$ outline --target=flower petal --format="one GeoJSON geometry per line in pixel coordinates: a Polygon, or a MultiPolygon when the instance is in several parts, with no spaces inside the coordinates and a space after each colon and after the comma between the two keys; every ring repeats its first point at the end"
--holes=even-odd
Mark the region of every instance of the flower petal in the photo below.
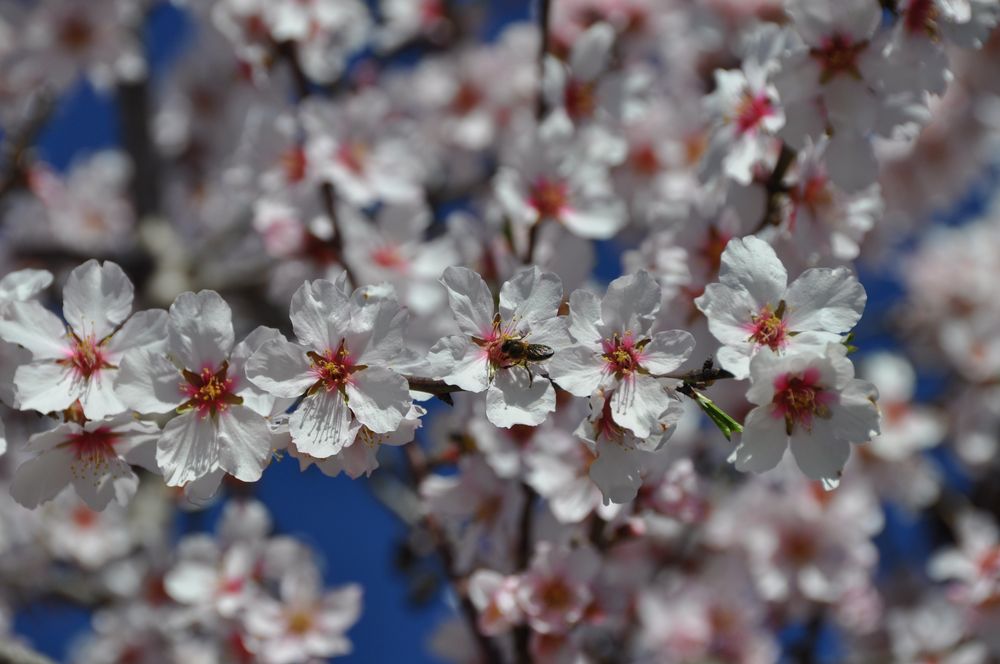
{"type": "Polygon", "coordinates": [[[605,376],[604,370],[607,363],[594,351],[583,346],[572,346],[556,353],[549,361],[549,375],[561,388],[578,397],[588,397],[601,384],[605,376]]]}
{"type": "Polygon", "coordinates": [[[75,375],[71,367],[45,361],[22,365],[15,373],[15,394],[17,407],[22,410],[36,410],[42,413],[64,410],[74,403],[82,394],[85,383],[84,379],[75,375]]]}
{"type": "Polygon", "coordinates": [[[219,413],[217,417],[218,427],[218,463],[221,468],[234,477],[245,482],[254,482],[259,480],[272,452],[271,433],[263,416],[246,407],[236,406],[219,413]]]}
{"type": "Polygon", "coordinates": [[[101,264],[92,259],[74,269],[70,274],[63,290],[63,314],[72,329],[81,337],[94,336],[98,341],[110,334],[127,319],[132,309],[134,287],[120,266],[110,261],[101,264]]]}
{"type": "Polygon", "coordinates": [[[177,416],[166,424],[157,444],[156,461],[168,486],[182,486],[207,474],[216,468],[219,456],[219,446],[216,433],[216,427],[211,417],[204,417],[192,411],[177,416]]]}
{"type": "Polygon", "coordinates": [[[757,304],[770,304],[775,307],[784,294],[787,283],[787,272],[774,250],[768,243],[753,236],[742,238],[735,238],[728,242],[722,256],[719,278],[722,283],[735,290],[746,290],[757,304]]]}
{"type": "Polygon", "coordinates": [[[26,508],[33,509],[42,503],[53,499],[72,481],[71,468],[73,453],[67,448],[55,448],[21,464],[16,471],[10,486],[10,492],[15,501],[26,508]]]}
{"type": "Polygon", "coordinates": [[[466,268],[450,266],[444,271],[441,280],[448,292],[448,296],[452,312],[462,332],[470,336],[482,337],[492,329],[494,306],[493,297],[487,285],[480,275],[466,268]]]}
{"type": "Polygon", "coordinates": [[[128,407],[140,413],[166,413],[181,405],[186,399],[180,388],[184,380],[179,370],[161,353],[147,347],[128,352],[123,359],[116,377],[115,388],[119,398],[128,407]]]}
{"type": "Polygon", "coordinates": [[[760,473],[774,468],[781,460],[788,445],[788,436],[786,431],[784,418],[774,416],[767,405],[752,409],[746,418],[740,443],[733,454],[735,466],[739,471],[760,473]]]}
{"type": "Polygon", "coordinates": [[[314,394],[304,399],[296,411],[292,413],[289,419],[289,427],[295,447],[299,452],[320,459],[331,457],[353,442],[360,425],[352,423],[351,413],[340,391],[321,389],[314,394]]]}
{"type": "Polygon", "coordinates": [[[516,425],[536,426],[546,419],[547,414],[555,410],[555,392],[549,380],[536,376],[529,386],[529,373],[521,367],[512,367],[498,372],[487,393],[486,404],[487,419],[496,426],[506,428],[516,425]]]}
{"type": "Polygon", "coordinates": [[[381,367],[370,367],[352,375],[352,381],[345,387],[350,408],[359,422],[375,433],[383,433],[395,431],[409,411],[412,402],[406,379],[392,371],[381,367]]]}
{"type": "Polygon", "coordinates": [[[834,333],[846,333],[860,320],[867,300],[865,289],[849,269],[841,267],[836,269],[816,268],[806,270],[790,285],[785,296],[787,308],[786,321],[790,329],[796,331],[822,331],[834,333]]]}
{"type": "Polygon", "coordinates": [[[650,341],[642,351],[641,365],[652,373],[659,374],[667,373],[676,369],[682,365],[692,353],[695,346],[695,339],[690,333],[680,330],[669,330],[654,334],[650,341]]]}
{"type": "Polygon", "coordinates": [[[311,365],[306,355],[306,348],[281,338],[268,341],[257,349],[246,363],[246,375],[253,384],[273,395],[284,398],[297,398],[318,380],[310,370],[311,365]]]}
{"type": "Polygon", "coordinates": [[[66,337],[66,328],[60,319],[37,302],[13,302],[6,307],[0,320],[0,338],[10,343],[22,346],[31,352],[34,360],[49,359],[62,359],[68,357],[71,353],[66,337]]]}
{"type": "Polygon", "coordinates": [[[188,292],[180,294],[171,306],[169,312],[168,350],[184,368],[197,372],[205,368],[215,371],[228,356],[235,342],[231,309],[218,293],[208,290],[197,293],[188,292]]]}

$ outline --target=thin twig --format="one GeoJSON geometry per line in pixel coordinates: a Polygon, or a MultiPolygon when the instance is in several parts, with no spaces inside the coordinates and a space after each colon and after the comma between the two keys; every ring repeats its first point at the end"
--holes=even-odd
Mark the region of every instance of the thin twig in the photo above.
{"type": "Polygon", "coordinates": [[[774,168],[765,185],[767,197],[766,208],[762,218],[754,233],[759,232],[768,226],[780,224],[779,207],[780,197],[787,194],[788,190],[784,182],[784,178],[796,157],[796,152],[783,142],[779,156],[774,168]]]}
{"type": "Polygon", "coordinates": [[[50,118],[55,108],[55,97],[48,90],[43,90],[34,97],[30,104],[24,120],[20,126],[10,132],[0,151],[0,198],[14,190],[25,187],[27,183],[27,155],[35,140],[50,118]]]}

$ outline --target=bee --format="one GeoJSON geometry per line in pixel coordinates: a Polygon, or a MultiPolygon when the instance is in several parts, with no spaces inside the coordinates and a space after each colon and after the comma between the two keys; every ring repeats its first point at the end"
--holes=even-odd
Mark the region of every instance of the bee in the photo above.
{"type": "Polygon", "coordinates": [[[508,338],[501,343],[500,350],[509,362],[504,368],[520,366],[528,371],[529,381],[529,386],[533,385],[533,375],[528,368],[528,363],[545,361],[553,356],[554,352],[551,347],[541,344],[531,344],[515,338],[508,338]]]}

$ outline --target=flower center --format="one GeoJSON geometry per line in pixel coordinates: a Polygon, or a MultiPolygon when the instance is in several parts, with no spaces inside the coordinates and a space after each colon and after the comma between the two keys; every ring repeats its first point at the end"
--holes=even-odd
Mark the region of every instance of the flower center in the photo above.
{"type": "Polygon", "coordinates": [[[572,605],[573,596],[573,592],[562,579],[557,578],[545,582],[539,592],[540,600],[545,607],[550,610],[558,610],[567,608],[572,605]]]}
{"type": "Polygon", "coordinates": [[[764,92],[754,95],[745,92],[737,106],[736,117],[737,132],[742,135],[754,129],[766,118],[774,114],[774,108],[770,99],[764,92]]]}
{"type": "Polygon", "coordinates": [[[103,350],[104,340],[98,341],[94,335],[81,338],[71,331],[72,344],[70,357],[65,361],[72,365],[74,372],[83,379],[88,379],[103,368],[114,368],[106,361],[103,350]]]}
{"type": "Polygon", "coordinates": [[[820,82],[824,84],[841,74],[846,74],[860,80],[861,75],[858,65],[858,56],[867,46],[867,41],[855,42],[848,36],[840,33],[836,33],[826,38],[819,48],[813,48],[809,54],[820,63],[821,69],[820,82]]]}
{"type": "Polygon", "coordinates": [[[105,459],[115,456],[114,447],[118,440],[119,436],[106,427],[101,427],[93,431],[83,431],[69,435],[68,444],[74,451],[77,459],[85,463],[95,465],[103,463],[105,459]]]}
{"type": "Polygon", "coordinates": [[[361,142],[354,141],[340,145],[337,149],[336,156],[337,160],[346,168],[351,172],[355,174],[360,174],[364,172],[366,159],[368,154],[368,148],[361,142]]]}
{"type": "Polygon", "coordinates": [[[482,95],[477,87],[468,81],[463,81],[457,90],[450,104],[451,111],[457,115],[462,116],[467,115],[478,107],[482,101],[482,95]]]}
{"type": "Polygon", "coordinates": [[[758,314],[751,317],[751,322],[748,327],[750,334],[748,340],[760,346],[768,346],[772,351],[777,351],[787,345],[788,335],[787,324],[783,319],[785,311],[785,301],[780,301],[776,310],[772,311],[770,305],[765,305],[758,314]]]}
{"type": "Polygon", "coordinates": [[[649,177],[658,173],[661,166],[659,158],[653,146],[649,142],[634,148],[629,157],[629,162],[634,170],[641,175],[649,177]]]}
{"type": "Polygon", "coordinates": [[[228,361],[224,361],[214,373],[210,367],[203,368],[199,374],[186,370],[182,371],[185,381],[180,387],[181,391],[188,396],[188,400],[178,408],[179,412],[196,409],[201,416],[213,415],[227,410],[229,406],[243,404],[243,399],[232,392],[235,381],[227,376],[228,372],[228,361]]]}
{"type": "Polygon", "coordinates": [[[906,30],[912,33],[922,33],[933,39],[938,36],[936,23],[939,12],[934,0],[911,0],[907,8],[903,19],[906,30]]]}
{"type": "Polygon", "coordinates": [[[371,258],[373,262],[381,267],[391,269],[400,270],[406,266],[407,262],[401,253],[398,247],[390,245],[385,245],[375,248],[371,253],[371,258]]]}
{"type": "Polygon", "coordinates": [[[315,390],[322,386],[328,391],[337,390],[343,390],[350,380],[352,374],[367,367],[363,365],[356,365],[342,339],[336,351],[328,349],[322,354],[310,351],[308,355],[312,364],[311,371],[318,380],[311,389],[315,390]]]}
{"type": "Polygon", "coordinates": [[[84,505],[78,505],[73,509],[71,517],[74,523],[80,528],[86,529],[94,526],[98,520],[98,513],[90,509],[84,505]]]}
{"type": "Polygon", "coordinates": [[[281,157],[281,164],[288,182],[292,184],[301,182],[306,177],[307,161],[305,150],[300,146],[288,149],[281,157]]]}
{"type": "Polygon", "coordinates": [[[774,381],[775,393],[772,401],[773,409],[772,414],[776,417],[784,417],[786,424],[786,434],[791,435],[795,425],[797,424],[810,431],[814,416],[826,419],[831,417],[829,404],[835,396],[818,384],[820,378],[818,369],[810,368],[800,374],[782,374],[774,381]]]}
{"type": "Polygon", "coordinates": [[[571,80],[567,83],[564,94],[564,102],[566,110],[570,117],[574,119],[585,119],[593,116],[596,109],[596,86],[592,83],[571,80]]]}
{"type": "Polygon", "coordinates": [[[551,180],[541,176],[531,187],[528,203],[537,210],[540,219],[550,218],[558,219],[566,207],[568,202],[567,187],[565,183],[551,180]]]}
{"type": "Polygon", "coordinates": [[[69,51],[76,53],[83,51],[92,43],[94,36],[93,26],[87,21],[85,17],[78,14],[73,14],[65,19],[58,28],[58,42],[69,51]]]}
{"type": "Polygon", "coordinates": [[[305,610],[296,610],[291,613],[288,618],[288,630],[291,634],[302,635],[310,631],[313,625],[313,619],[309,612],[305,610]]]}
{"type": "Polygon", "coordinates": [[[606,363],[606,369],[612,373],[619,379],[625,378],[636,372],[641,370],[642,349],[649,343],[650,339],[643,339],[636,342],[631,331],[626,331],[623,336],[615,333],[611,339],[602,339],[602,347],[604,351],[602,356],[606,363]]]}

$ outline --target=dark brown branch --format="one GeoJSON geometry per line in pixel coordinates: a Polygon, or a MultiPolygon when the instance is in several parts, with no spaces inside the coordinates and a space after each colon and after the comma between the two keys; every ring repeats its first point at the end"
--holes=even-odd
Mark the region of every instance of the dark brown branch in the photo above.
{"type": "Polygon", "coordinates": [[[148,82],[145,78],[138,81],[121,83],[117,90],[118,111],[121,130],[121,142],[132,163],[132,170],[130,186],[130,196],[136,217],[141,222],[144,218],[157,215],[160,210],[160,172],[158,155],[152,141],[149,123],[151,110],[148,82]]]}
{"type": "Polygon", "coordinates": [[[759,224],[754,233],[759,232],[768,226],[780,224],[780,198],[788,193],[788,189],[783,180],[796,157],[796,152],[786,144],[782,143],[780,154],[773,170],[765,184],[767,198],[765,211],[759,224]]]}
{"type": "Polygon", "coordinates": [[[539,123],[548,113],[548,105],[545,97],[544,86],[545,61],[549,51],[551,0],[538,0],[537,9],[538,13],[537,17],[540,35],[540,45],[538,57],[538,92],[536,100],[536,116],[539,123]]]}
{"type": "Polygon", "coordinates": [[[47,123],[56,105],[54,96],[49,91],[42,91],[37,94],[30,104],[24,120],[20,126],[10,131],[0,151],[0,198],[17,189],[27,186],[27,156],[38,135],[47,123]]]}

